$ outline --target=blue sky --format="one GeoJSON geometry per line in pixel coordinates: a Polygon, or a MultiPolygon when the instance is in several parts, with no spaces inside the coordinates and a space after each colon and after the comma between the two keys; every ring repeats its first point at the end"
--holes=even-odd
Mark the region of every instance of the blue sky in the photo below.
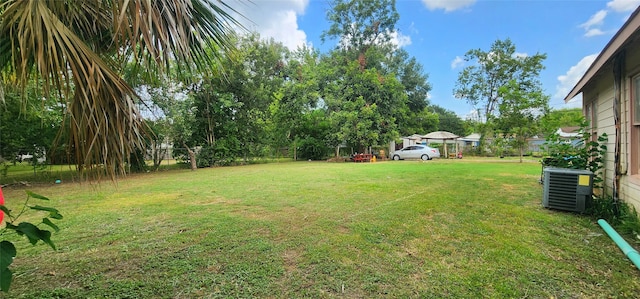
{"type": "MultiPolygon", "coordinates": [[[[474,109],[463,100],[454,99],[452,91],[459,73],[465,65],[461,59],[468,50],[477,48],[487,51],[495,40],[510,38],[517,47],[516,52],[523,54],[547,53],[545,68],[540,77],[544,89],[551,98],[550,106],[555,109],[580,106],[580,97],[565,105],[563,99],[599,53],[630,15],[640,4],[640,0],[616,0],[610,1],[578,0],[555,1],[551,0],[397,0],[397,9],[400,15],[396,42],[421,62],[432,86],[429,102],[453,111],[462,117],[469,115],[474,109]]],[[[291,48],[304,44],[311,45],[325,53],[334,46],[335,42],[321,43],[319,35],[330,26],[326,19],[326,13],[330,6],[327,0],[254,0],[253,4],[237,4],[240,12],[253,22],[248,28],[259,32],[263,37],[273,38],[291,48]]]]}

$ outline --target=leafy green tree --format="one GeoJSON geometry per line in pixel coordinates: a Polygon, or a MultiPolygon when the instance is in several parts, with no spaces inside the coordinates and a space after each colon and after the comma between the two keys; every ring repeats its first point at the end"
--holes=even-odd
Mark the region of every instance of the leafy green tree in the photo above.
{"type": "Polygon", "coordinates": [[[365,151],[369,146],[384,144],[398,137],[400,124],[405,128],[411,127],[418,128],[428,124],[431,119],[424,109],[427,104],[427,95],[430,88],[419,64],[391,42],[392,35],[397,32],[396,25],[399,18],[394,1],[381,0],[375,1],[332,1],[332,8],[327,14],[331,27],[321,35],[323,40],[327,38],[339,39],[338,47],[322,58],[320,70],[320,91],[333,128],[333,133],[329,139],[332,146],[336,147],[336,156],[338,152],[338,147],[343,144],[354,147],[359,152],[365,151]]]}
{"type": "Polygon", "coordinates": [[[186,156],[185,161],[189,161],[192,170],[197,170],[195,146],[192,142],[195,129],[193,126],[195,117],[193,98],[189,96],[187,88],[180,84],[169,82],[166,78],[158,80],[164,80],[165,84],[160,84],[154,87],[149,85],[145,87],[149,97],[143,106],[151,111],[146,111],[150,118],[151,128],[156,134],[147,139],[154,159],[154,168],[157,168],[161,162],[157,156],[163,154],[163,142],[167,145],[171,143],[174,157],[186,156]]]}
{"type": "Polygon", "coordinates": [[[325,102],[334,131],[333,146],[338,146],[343,143],[352,146],[359,152],[363,152],[370,146],[383,144],[398,136],[398,126],[397,121],[399,114],[406,111],[406,95],[402,86],[393,75],[382,76],[376,69],[361,70],[357,60],[332,70],[337,73],[344,75],[323,91],[322,96],[325,102]]]}
{"type": "Polygon", "coordinates": [[[565,127],[580,127],[584,120],[584,117],[581,108],[571,108],[569,109],[555,109],[550,111],[543,116],[540,121],[541,132],[544,136],[548,136],[556,132],[558,128],[565,127]]]}
{"type": "Polygon", "coordinates": [[[260,40],[258,35],[254,35],[244,42],[241,51],[246,54],[243,62],[247,67],[245,71],[249,76],[243,84],[243,92],[238,100],[242,103],[242,109],[238,110],[236,117],[239,129],[238,136],[242,150],[241,155],[245,162],[251,157],[261,157],[268,152],[269,137],[267,124],[269,116],[269,108],[274,99],[274,94],[279,91],[288,77],[287,70],[287,63],[290,52],[283,44],[270,40],[260,40]]]}
{"type": "Polygon", "coordinates": [[[402,85],[407,96],[406,111],[398,112],[398,124],[399,130],[402,135],[409,135],[417,133],[425,134],[438,129],[438,117],[432,110],[428,108],[430,104],[428,100],[428,96],[431,86],[428,82],[428,77],[424,72],[423,66],[418,62],[415,57],[409,57],[408,53],[402,49],[396,49],[387,61],[383,63],[383,73],[388,74],[395,74],[402,85]]]}
{"type": "Polygon", "coordinates": [[[160,119],[152,120],[147,120],[147,123],[153,133],[147,142],[147,147],[150,151],[152,161],[153,165],[152,168],[155,172],[158,170],[165,157],[169,154],[169,139],[170,129],[171,123],[165,118],[160,119]]]}
{"type": "Polygon", "coordinates": [[[544,67],[542,63],[546,58],[546,54],[537,53],[531,56],[527,55],[519,55],[516,51],[516,47],[510,39],[496,40],[487,52],[476,48],[465,53],[465,61],[475,63],[464,68],[459,74],[453,93],[456,98],[463,99],[477,108],[481,121],[485,124],[481,130],[481,137],[479,149],[483,151],[485,138],[491,127],[491,123],[499,116],[499,108],[503,101],[502,93],[500,93],[500,89],[508,85],[513,79],[518,86],[527,89],[540,85],[538,77],[544,67]]]}
{"type": "Polygon", "coordinates": [[[388,59],[388,61],[383,62],[383,73],[388,74],[395,74],[398,79],[404,87],[407,95],[407,105],[410,111],[415,112],[420,112],[430,104],[428,100],[429,92],[431,90],[431,86],[428,82],[428,75],[425,74],[423,66],[419,63],[415,57],[410,57],[408,53],[402,49],[396,49],[388,59]]]}
{"type": "Polygon", "coordinates": [[[455,134],[459,136],[466,136],[465,126],[461,118],[456,115],[455,112],[451,111],[436,105],[432,105],[428,108],[438,114],[438,124],[437,131],[447,131],[455,134]]]}
{"type": "MultiPolygon", "coordinates": [[[[224,152],[224,163],[229,163],[238,157],[242,157],[245,162],[250,158],[264,155],[269,143],[268,126],[269,108],[274,99],[274,95],[279,92],[286,77],[285,70],[286,66],[285,60],[288,55],[288,51],[282,44],[271,41],[260,40],[259,35],[254,34],[238,40],[237,45],[236,59],[222,63],[225,73],[211,75],[203,77],[200,83],[193,86],[191,94],[194,100],[193,112],[195,116],[193,125],[194,129],[191,142],[195,145],[212,147],[210,154],[220,156],[224,152]]],[[[207,159],[212,162],[217,159],[207,159]]]]}
{"type": "Polygon", "coordinates": [[[331,8],[327,13],[327,18],[330,24],[330,28],[321,34],[321,39],[323,42],[329,39],[339,39],[338,48],[343,50],[350,55],[350,59],[357,57],[361,68],[365,68],[367,64],[366,54],[373,45],[389,47],[392,37],[392,33],[396,31],[396,24],[400,17],[395,7],[395,0],[335,0],[331,2],[331,8]]]}
{"type": "Polygon", "coordinates": [[[16,155],[20,153],[24,154],[28,153],[34,156],[31,162],[35,163],[38,158],[49,158],[42,155],[53,153],[51,146],[60,128],[63,116],[63,109],[54,99],[42,97],[34,85],[30,85],[26,90],[25,96],[19,94],[20,91],[8,86],[5,91],[4,102],[0,102],[0,157],[6,160],[15,161],[16,155]]]}
{"type": "Polygon", "coordinates": [[[299,141],[294,143],[294,146],[298,147],[297,154],[301,159],[321,160],[326,158],[330,155],[331,150],[327,142],[331,133],[331,125],[325,114],[325,110],[319,109],[315,109],[303,114],[302,115],[302,119],[298,128],[297,133],[299,141]]]}
{"type": "MultiPolygon", "coordinates": [[[[268,125],[273,147],[277,149],[282,147],[286,147],[292,144],[293,152],[293,158],[297,159],[298,142],[303,139],[307,140],[314,139],[313,143],[324,142],[325,134],[322,130],[315,130],[306,126],[310,118],[317,122],[319,117],[326,117],[324,111],[317,106],[320,98],[317,70],[318,53],[309,48],[304,47],[293,51],[285,66],[285,78],[279,90],[274,93],[273,101],[270,105],[268,125]]],[[[304,155],[300,158],[307,159],[311,158],[304,155]]]]}
{"type": "Polygon", "coordinates": [[[233,35],[231,24],[235,22],[228,12],[229,6],[223,2],[207,0],[57,1],[37,1],[5,0],[0,3],[0,75],[4,81],[11,77],[11,83],[25,88],[31,80],[42,79],[43,94],[48,95],[55,90],[61,97],[69,115],[64,125],[68,143],[80,171],[102,165],[112,177],[125,170],[121,166],[135,148],[144,148],[143,135],[147,130],[134,102],[138,97],[133,88],[122,77],[124,67],[132,62],[138,66],[137,70],[152,74],[157,73],[171,74],[196,67],[205,73],[218,61],[223,60],[233,47],[228,38],[233,35]],[[175,59],[178,63],[170,64],[175,59]]]}
{"type": "Polygon", "coordinates": [[[520,162],[522,163],[524,151],[528,144],[526,139],[538,134],[540,117],[545,114],[548,109],[549,96],[545,95],[542,89],[539,85],[528,86],[518,84],[515,79],[510,81],[499,89],[500,97],[503,99],[498,108],[499,109],[500,117],[496,119],[496,128],[507,138],[511,141],[511,145],[519,149],[520,162]]]}
{"type": "Polygon", "coordinates": [[[398,130],[401,135],[406,136],[414,134],[426,134],[438,130],[440,120],[439,119],[439,115],[431,110],[428,106],[419,111],[408,111],[405,113],[400,115],[401,119],[398,125],[398,130]]]}

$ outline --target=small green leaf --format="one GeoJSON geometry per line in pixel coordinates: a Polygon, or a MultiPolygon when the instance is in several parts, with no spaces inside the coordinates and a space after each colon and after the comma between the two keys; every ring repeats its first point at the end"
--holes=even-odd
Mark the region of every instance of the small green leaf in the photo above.
{"type": "Polygon", "coordinates": [[[2,269],[6,268],[13,262],[13,258],[16,256],[17,252],[15,246],[10,242],[5,240],[0,242],[0,269],[2,269]]]}
{"type": "Polygon", "coordinates": [[[37,206],[30,206],[30,209],[35,210],[43,211],[52,212],[58,213],[58,210],[54,208],[41,206],[39,205],[35,205],[37,206]]]}
{"type": "Polygon", "coordinates": [[[59,212],[57,209],[49,207],[39,206],[41,205],[38,205],[34,206],[30,206],[29,208],[33,210],[46,211],[50,213],[49,216],[50,217],[54,219],[62,219],[63,217],[59,212]]]}
{"type": "Polygon", "coordinates": [[[26,222],[21,222],[16,229],[16,230],[19,234],[23,234],[26,235],[32,245],[35,245],[40,238],[40,229],[34,225],[30,223],[26,222]]]}
{"type": "Polygon", "coordinates": [[[55,213],[50,213],[49,217],[54,218],[52,219],[56,219],[58,220],[63,219],[63,216],[61,214],[55,213]]]}
{"type": "Polygon", "coordinates": [[[11,284],[12,276],[12,272],[7,268],[0,268],[0,290],[4,292],[8,292],[11,284]]]}
{"type": "Polygon", "coordinates": [[[59,227],[48,219],[49,218],[43,218],[43,223],[47,225],[55,230],[55,232],[57,232],[59,231],[59,227]]]}
{"type": "Polygon", "coordinates": [[[0,205],[0,211],[4,212],[5,215],[9,217],[10,217],[11,213],[10,215],[10,210],[5,206],[4,205],[0,205]]]}
{"type": "Polygon", "coordinates": [[[54,243],[52,242],[50,238],[51,236],[51,232],[46,230],[40,230],[39,228],[38,232],[39,238],[44,242],[50,246],[53,250],[57,250],[54,243]]]}
{"type": "Polygon", "coordinates": [[[34,193],[30,191],[26,191],[27,195],[31,197],[43,200],[50,200],[50,199],[44,196],[34,193]]]}

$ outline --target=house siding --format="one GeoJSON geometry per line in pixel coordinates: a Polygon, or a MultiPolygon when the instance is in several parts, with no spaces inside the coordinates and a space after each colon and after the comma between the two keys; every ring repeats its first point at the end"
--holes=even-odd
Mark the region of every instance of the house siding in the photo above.
{"type": "MultiPolygon", "coordinates": [[[[595,119],[597,127],[597,133],[600,137],[604,133],[608,134],[607,149],[603,171],[601,175],[604,180],[604,192],[611,194],[615,174],[614,169],[615,147],[615,130],[613,106],[615,93],[613,71],[610,62],[600,70],[597,75],[583,90],[584,107],[595,101],[596,111],[595,119]]],[[[640,211],[640,178],[627,175],[630,158],[630,131],[631,127],[630,114],[632,86],[630,77],[640,74],[640,43],[636,41],[627,47],[622,84],[621,104],[620,108],[621,116],[621,153],[620,158],[622,175],[620,183],[619,197],[640,211]]]]}
{"type": "MultiPolygon", "coordinates": [[[[623,173],[628,173],[630,164],[631,137],[631,100],[633,88],[631,78],[640,74],[640,41],[637,40],[629,45],[626,54],[624,73],[622,101],[621,102],[621,125],[622,137],[621,142],[622,146],[621,163],[623,173]]],[[[620,197],[634,206],[640,212],[640,178],[625,175],[621,179],[621,188],[620,197]]]]}
{"type": "Polygon", "coordinates": [[[604,160],[604,166],[600,174],[601,177],[604,181],[604,191],[610,194],[614,174],[613,170],[614,166],[614,157],[615,127],[613,123],[613,101],[614,93],[613,84],[605,84],[608,82],[613,82],[613,76],[609,74],[605,74],[599,77],[600,80],[594,82],[595,84],[587,87],[583,94],[583,99],[590,99],[585,101],[585,105],[591,104],[591,101],[595,102],[596,109],[596,113],[594,121],[597,127],[595,129],[597,132],[598,136],[607,135],[608,139],[606,143],[607,147],[607,151],[604,160]]]}

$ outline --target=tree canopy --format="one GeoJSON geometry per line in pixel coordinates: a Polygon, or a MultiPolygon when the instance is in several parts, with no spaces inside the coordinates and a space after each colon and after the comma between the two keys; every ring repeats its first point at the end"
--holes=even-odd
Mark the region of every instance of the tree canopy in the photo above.
{"type": "Polygon", "coordinates": [[[509,39],[496,40],[487,51],[476,49],[469,50],[465,55],[465,61],[474,63],[466,67],[460,72],[453,93],[456,98],[463,99],[478,109],[481,119],[486,120],[498,115],[499,107],[502,100],[500,89],[507,85],[513,80],[523,88],[530,88],[541,85],[538,78],[540,73],[544,68],[543,62],[547,55],[538,53],[534,55],[521,54],[517,53],[515,44],[509,39]]]}
{"type": "MultiPolygon", "coordinates": [[[[34,104],[41,98],[24,91],[30,86],[45,95],[47,107],[56,107],[60,139],[66,141],[62,147],[82,170],[105,164],[112,175],[131,168],[137,163],[144,169],[144,155],[151,156],[157,169],[169,146],[178,158],[190,162],[192,168],[247,162],[254,158],[288,156],[298,159],[321,159],[354,151],[365,152],[385,147],[398,137],[444,130],[463,136],[471,132],[469,123],[463,121],[453,112],[430,103],[428,98],[431,87],[424,67],[393,41],[399,16],[393,0],[335,0],[327,14],[330,27],[321,35],[325,41],[334,40],[337,46],[324,53],[306,46],[293,50],[253,33],[237,35],[230,29],[236,22],[228,16],[226,3],[211,0],[99,1],[81,5],[82,1],[11,1],[1,3],[0,39],[5,50],[0,55],[0,73],[5,87],[16,85],[19,89],[4,92],[12,106],[21,97],[34,104]],[[97,13],[94,27],[90,17],[97,13]]],[[[534,92],[543,55],[525,57],[516,55],[515,46],[508,40],[496,42],[491,51],[471,50],[466,57],[477,62],[460,78],[458,94],[485,110],[493,119],[510,114],[514,120],[523,96],[490,84],[505,86],[514,79],[519,91],[534,92]],[[474,88],[483,84],[489,91],[477,94],[474,88]]],[[[15,146],[0,153],[7,156],[19,146],[15,146]]],[[[36,128],[35,121],[29,121],[29,130],[36,128]]],[[[24,142],[13,137],[22,147],[24,142]]]]}
{"type": "MultiPolygon", "coordinates": [[[[487,52],[481,49],[470,49],[465,55],[465,61],[473,63],[465,68],[459,73],[453,93],[456,98],[465,100],[476,108],[482,124],[479,150],[483,150],[486,136],[494,125],[496,119],[501,120],[501,125],[508,123],[507,119],[515,117],[523,121],[525,115],[519,114],[519,110],[524,105],[527,112],[543,115],[547,108],[548,97],[542,95],[539,78],[539,74],[544,68],[543,62],[547,55],[538,53],[534,55],[523,54],[516,52],[516,45],[509,39],[496,40],[487,52]]],[[[513,129],[521,125],[509,124],[513,129]]]]}

